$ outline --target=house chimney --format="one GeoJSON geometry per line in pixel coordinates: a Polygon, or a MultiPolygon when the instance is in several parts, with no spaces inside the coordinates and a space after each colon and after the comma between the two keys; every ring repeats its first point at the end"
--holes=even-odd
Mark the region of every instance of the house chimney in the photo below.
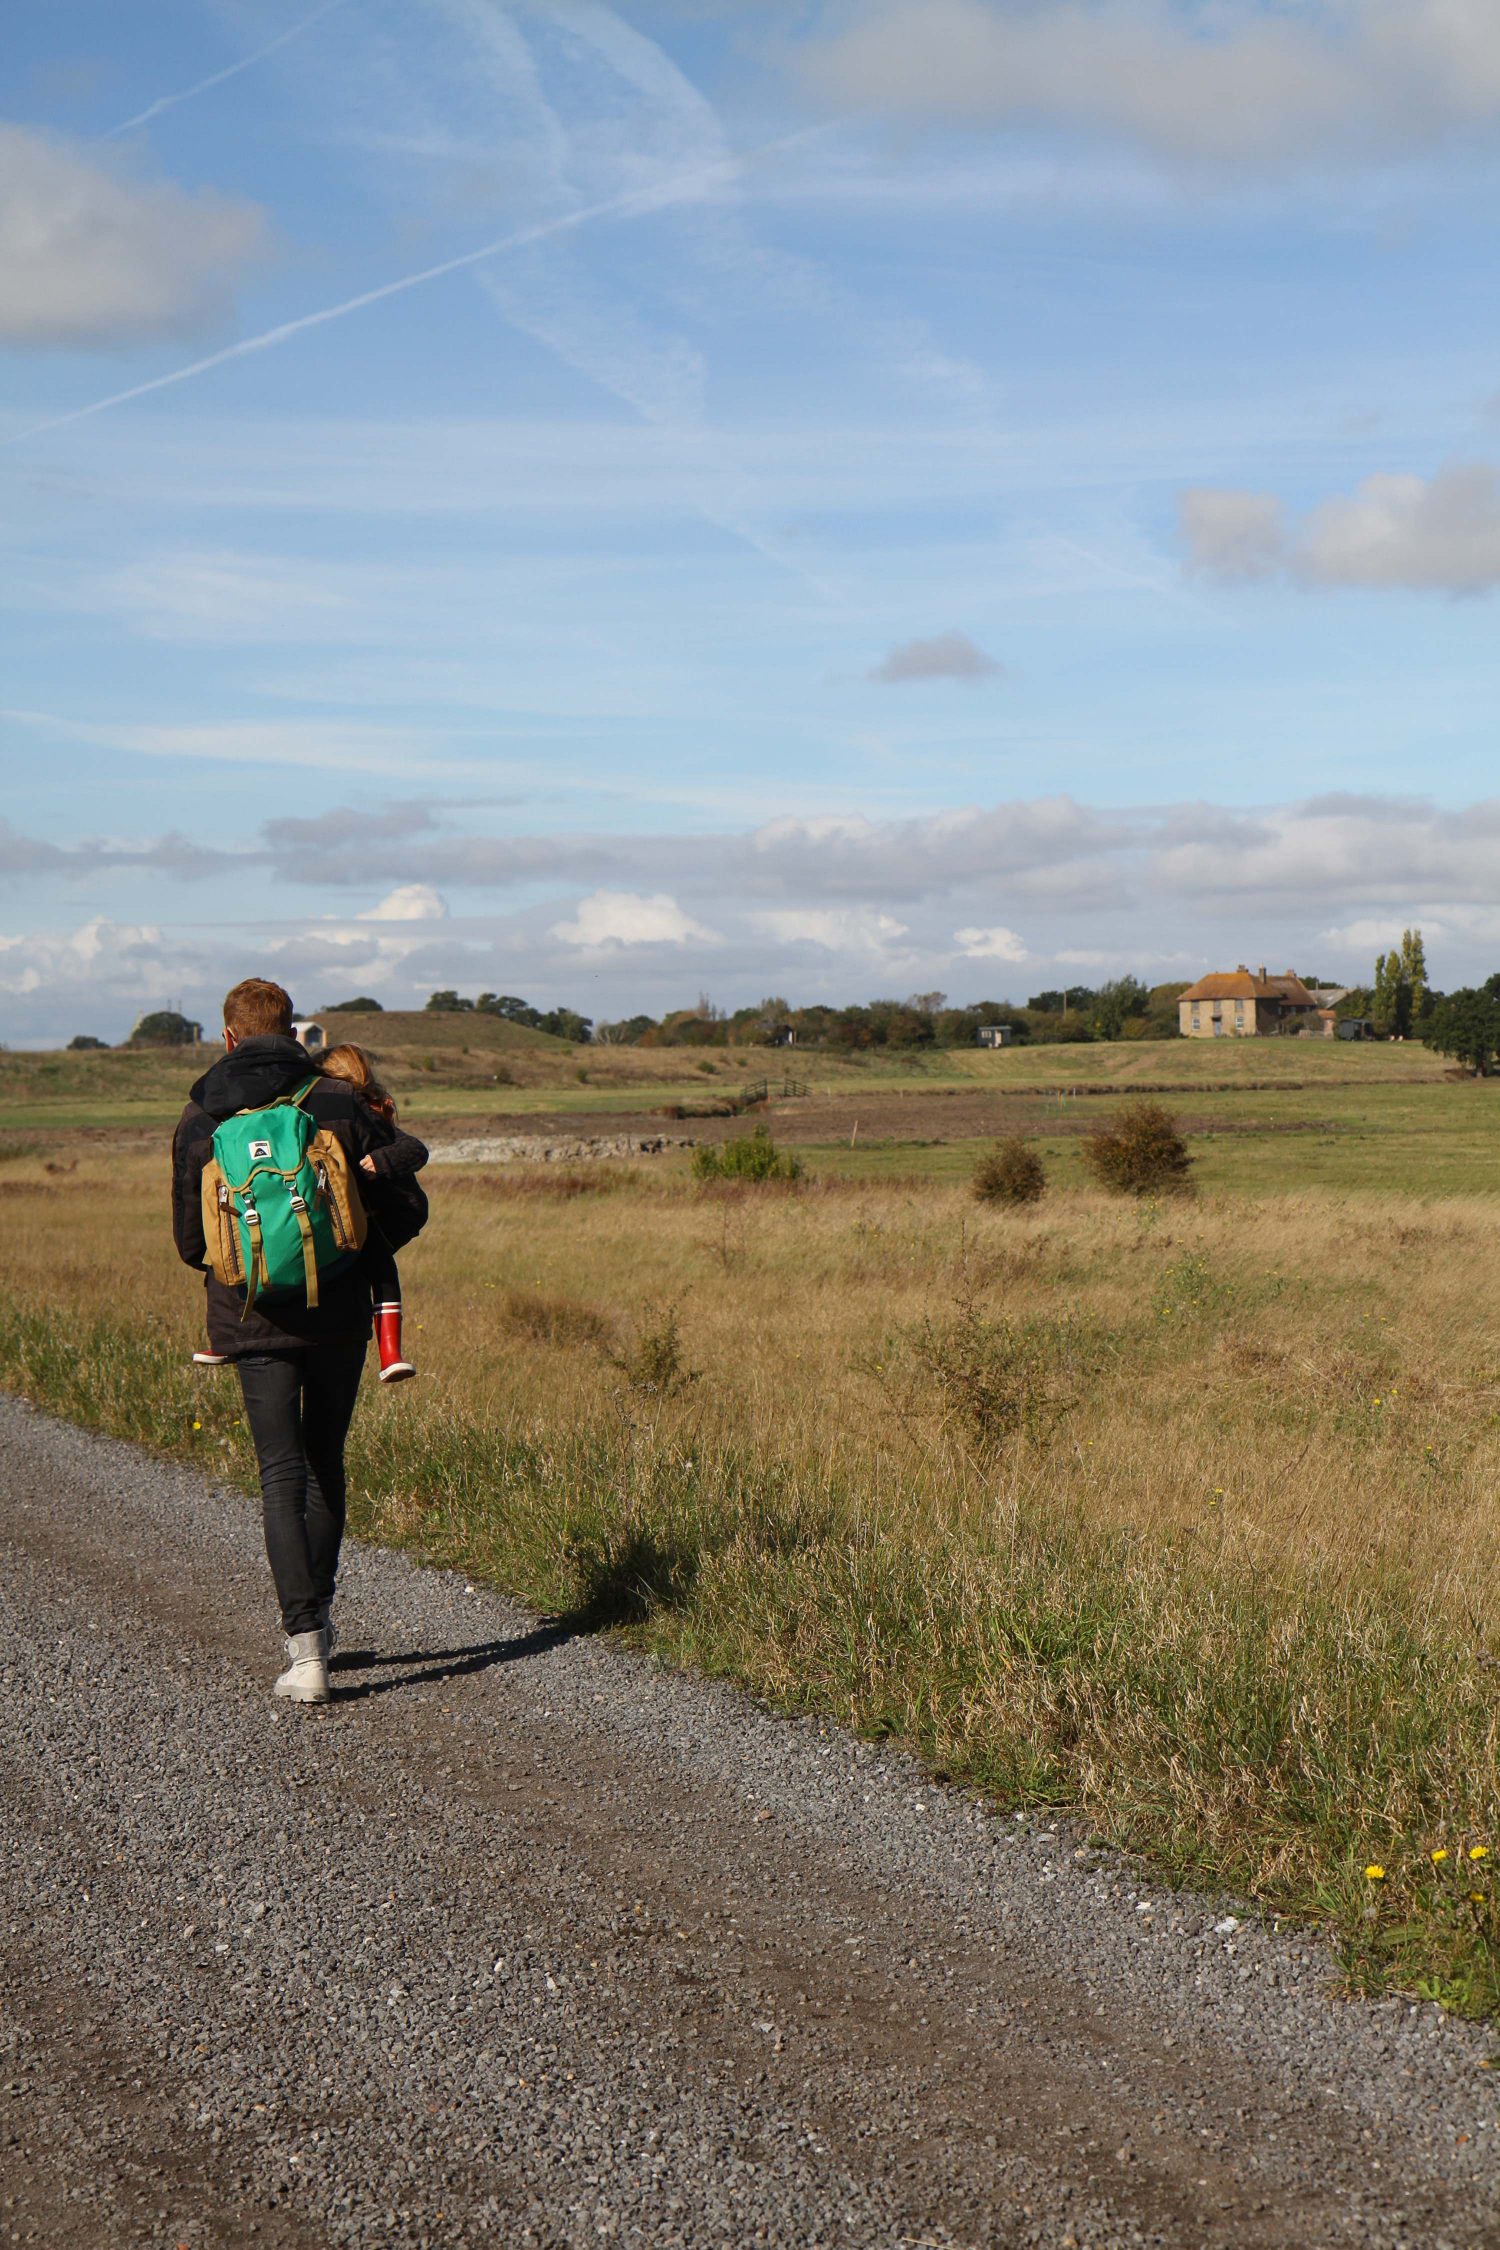
{"type": "Polygon", "coordinates": [[[1268,972],[1265,964],[1261,964],[1258,970],[1258,974],[1260,981],[1265,982],[1268,978],[1268,972]]]}
{"type": "Polygon", "coordinates": [[[1237,973],[1242,974],[1248,974],[1246,964],[1242,963],[1237,965],[1237,973]]]}

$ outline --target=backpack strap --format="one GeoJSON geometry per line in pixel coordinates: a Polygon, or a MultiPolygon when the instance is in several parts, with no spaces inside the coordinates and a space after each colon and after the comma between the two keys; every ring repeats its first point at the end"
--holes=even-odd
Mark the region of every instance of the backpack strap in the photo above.
{"type": "Polygon", "coordinates": [[[291,1205],[300,1233],[304,1267],[306,1304],[309,1310],[317,1309],[319,1302],[319,1282],[315,1241],[305,1200],[293,1181],[288,1181],[288,1189],[291,1205]]]}

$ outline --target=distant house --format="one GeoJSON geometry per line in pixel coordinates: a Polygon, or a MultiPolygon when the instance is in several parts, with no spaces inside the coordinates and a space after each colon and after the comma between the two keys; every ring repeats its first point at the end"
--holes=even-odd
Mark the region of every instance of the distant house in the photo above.
{"type": "Polygon", "coordinates": [[[767,1037],[767,1044],[774,1047],[790,1048],[797,1044],[797,1033],[794,1026],[784,1023],[773,1025],[767,1037]]]}
{"type": "Polygon", "coordinates": [[[977,1043],[982,1047],[991,1048],[1007,1047],[1015,1042],[1015,1027],[1008,1024],[986,1024],[978,1027],[976,1034],[977,1043]]]}
{"type": "Polygon", "coordinates": [[[324,1026],[313,1019],[293,1021],[291,1029],[293,1038],[297,1039],[309,1054],[316,1054],[322,1051],[327,1043],[324,1026]]]}
{"type": "Polygon", "coordinates": [[[1205,1038],[1283,1035],[1322,1030],[1317,999],[1293,972],[1270,977],[1264,964],[1254,973],[1241,963],[1234,972],[1210,973],[1184,991],[1179,1000],[1179,1027],[1184,1036],[1205,1038]]]}

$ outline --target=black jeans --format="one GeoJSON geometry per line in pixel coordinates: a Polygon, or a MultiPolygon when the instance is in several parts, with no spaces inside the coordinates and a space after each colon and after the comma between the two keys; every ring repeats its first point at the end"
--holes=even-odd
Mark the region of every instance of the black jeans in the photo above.
{"type": "Polygon", "coordinates": [[[366,1338],[354,1338],[313,1345],[304,1351],[246,1356],[236,1362],[260,1472],[266,1549],[287,1635],[315,1630],[319,1607],[333,1597],[346,1513],[344,1450],[366,1353],[366,1338]]]}

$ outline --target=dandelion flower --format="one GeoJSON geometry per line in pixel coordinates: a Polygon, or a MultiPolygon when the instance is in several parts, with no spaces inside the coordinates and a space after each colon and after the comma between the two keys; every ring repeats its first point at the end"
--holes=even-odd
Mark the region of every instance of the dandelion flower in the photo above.
{"type": "Polygon", "coordinates": [[[201,1420],[194,1420],[191,1427],[196,1431],[201,1430],[202,1426],[201,1420]]]}
{"type": "Polygon", "coordinates": [[[1484,1893],[1476,1891],[1469,1893],[1469,1898],[1470,1902],[1478,1905],[1486,1903],[1486,1898],[1484,1893]]]}
{"type": "Polygon", "coordinates": [[[1488,1856],[1488,1847],[1481,1844],[1470,1848],[1468,1856],[1471,1861],[1477,1861],[1488,1856]]]}
{"type": "Polygon", "coordinates": [[[1450,1856],[1446,1848],[1439,1847],[1433,1850],[1430,1855],[1431,1860],[1434,1865],[1439,1865],[1450,1856]]]}
{"type": "Polygon", "coordinates": [[[1366,1879],[1373,1882],[1385,1879],[1385,1870],[1383,1866],[1378,1864],[1370,1864],[1365,1867],[1364,1872],[1366,1879]]]}

